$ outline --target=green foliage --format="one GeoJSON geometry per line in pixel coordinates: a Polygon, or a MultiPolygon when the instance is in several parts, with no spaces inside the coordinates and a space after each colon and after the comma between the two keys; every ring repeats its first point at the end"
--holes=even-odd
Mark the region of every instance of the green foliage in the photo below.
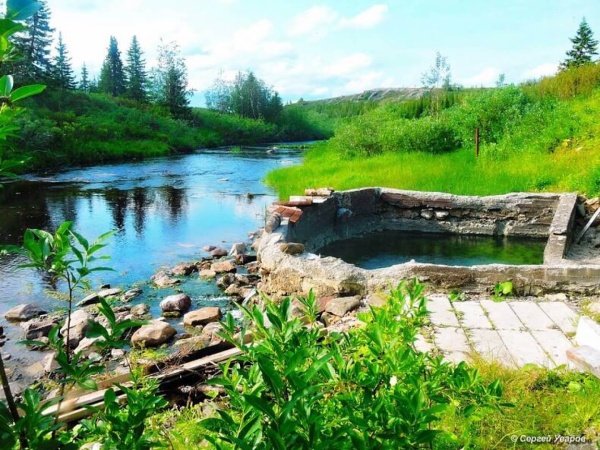
{"type": "Polygon", "coordinates": [[[57,54],[54,60],[52,72],[52,82],[58,87],[64,89],[75,89],[76,85],[75,78],[71,64],[71,59],[68,55],[66,45],[63,41],[61,32],[60,32],[56,49],[57,54]]]}
{"type": "Polygon", "coordinates": [[[187,68],[178,46],[175,42],[165,43],[161,40],[158,49],[158,66],[152,70],[151,77],[151,95],[155,103],[165,108],[174,118],[187,118],[190,112],[189,107],[189,99],[191,92],[188,87],[188,81],[187,68]]]}
{"type": "Polygon", "coordinates": [[[494,285],[493,290],[493,295],[492,299],[497,302],[502,301],[506,297],[512,296],[514,293],[514,286],[512,281],[505,281],[503,282],[499,282],[494,285]]]}
{"type": "MultiPolygon", "coordinates": [[[[457,443],[467,435],[439,428],[438,423],[448,411],[465,418],[466,425],[482,420],[484,411],[499,407],[502,390],[499,383],[484,384],[477,371],[462,363],[456,366],[416,350],[414,343],[419,329],[427,319],[426,301],[422,294],[423,286],[416,283],[402,283],[392,294],[387,306],[364,314],[365,327],[349,333],[324,336],[316,326],[304,327],[299,319],[291,317],[291,301],[288,297],[278,306],[266,300],[265,312],[255,307],[244,312],[252,327],[255,343],[249,346],[234,338],[235,324],[231,317],[225,321],[223,337],[244,350],[243,364],[226,363],[223,367],[224,376],[211,382],[223,386],[228,394],[228,408],[218,410],[218,416],[202,420],[199,424],[211,432],[205,438],[218,448],[369,448],[415,448],[441,441],[457,443]]],[[[314,305],[314,298],[303,301],[310,310],[314,305]]]]}
{"type": "Polygon", "coordinates": [[[141,374],[134,372],[132,378],[133,387],[116,385],[126,395],[126,405],[122,404],[114,389],[108,389],[104,396],[104,410],[92,406],[96,414],[94,418],[83,420],[77,432],[85,439],[101,440],[103,449],[112,450],[144,450],[166,446],[154,430],[147,426],[147,421],[149,417],[167,406],[167,401],[158,394],[158,380],[151,378],[145,378],[141,374]]]}
{"type": "Polygon", "coordinates": [[[100,92],[115,96],[119,96],[125,93],[125,76],[120,51],[118,47],[118,43],[115,37],[111,35],[108,51],[101,69],[100,77],[98,83],[98,88],[100,92]]]}
{"type": "Polygon", "coordinates": [[[570,38],[573,45],[572,49],[566,52],[567,58],[560,65],[561,69],[567,69],[592,63],[592,58],[598,55],[597,49],[598,41],[593,38],[593,33],[591,29],[583,17],[576,34],[574,38],[570,38]]]}

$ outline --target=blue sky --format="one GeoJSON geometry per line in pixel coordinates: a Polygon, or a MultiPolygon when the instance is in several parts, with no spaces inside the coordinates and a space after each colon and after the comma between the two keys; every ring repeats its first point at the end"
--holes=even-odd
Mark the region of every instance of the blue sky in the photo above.
{"type": "Polygon", "coordinates": [[[110,36],[114,35],[124,56],[133,36],[137,36],[149,66],[154,64],[155,52],[160,40],[177,42],[187,63],[190,85],[196,92],[193,105],[203,104],[203,93],[219,75],[230,78],[238,71],[251,70],[277,90],[285,101],[322,98],[361,92],[366,89],[386,87],[417,87],[421,85],[421,76],[433,63],[437,51],[447,58],[454,82],[467,86],[492,86],[503,72],[508,83],[515,83],[553,73],[567,50],[583,16],[600,39],[600,2],[593,0],[393,0],[385,1],[343,0],[308,1],[300,0],[200,0],[193,1],[135,0],[50,0],[51,25],[62,33],[77,75],[84,61],[93,75],[97,74],[107,51],[110,36]]]}

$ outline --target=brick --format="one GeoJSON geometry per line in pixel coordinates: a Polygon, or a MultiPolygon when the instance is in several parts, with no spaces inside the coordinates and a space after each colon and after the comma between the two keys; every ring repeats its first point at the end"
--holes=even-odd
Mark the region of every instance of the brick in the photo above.
{"type": "Polygon", "coordinates": [[[491,300],[482,300],[481,305],[488,315],[489,319],[496,329],[511,330],[518,330],[523,328],[524,326],[515,313],[506,302],[495,302],[491,300]]]}

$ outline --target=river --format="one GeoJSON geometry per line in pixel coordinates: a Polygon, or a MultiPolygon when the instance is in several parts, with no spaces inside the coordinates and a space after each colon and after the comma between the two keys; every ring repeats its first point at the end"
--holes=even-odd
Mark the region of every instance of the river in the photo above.
{"type": "MultiPolygon", "coordinates": [[[[174,293],[172,289],[156,290],[147,283],[154,272],[171,267],[180,262],[197,260],[208,255],[200,249],[209,243],[229,249],[232,243],[248,240],[248,233],[263,225],[267,206],[276,199],[273,191],[260,181],[270,170],[300,162],[300,151],[282,146],[277,151],[268,153],[266,147],[243,148],[234,152],[229,149],[200,150],[188,155],[92,167],[76,168],[40,175],[26,175],[21,181],[7,183],[0,191],[0,244],[21,244],[25,228],[54,230],[65,220],[73,221],[75,230],[90,240],[109,230],[117,230],[104,252],[112,257],[108,263],[115,271],[94,273],[90,280],[95,290],[102,284],[126,288],[139,285],[145,291],[135,302],[143,301],[150,304],[154,313],[158,314],[158,303],[164,296],[174,293]]],[[[4,313],[14,305],[32,302],[50,310],[66,308],[66,303],[55,296],[41,274],[31,269],[16,269],[24,260],[20,255],[0,256],[0,323],[10,335],[15,326],[5,324],[4,313]]],[[[228,308],[229,302],[214,284],[194,277],[182,284],[181,289],[192,297],[194,307],[210,304],[228,308]]]]}

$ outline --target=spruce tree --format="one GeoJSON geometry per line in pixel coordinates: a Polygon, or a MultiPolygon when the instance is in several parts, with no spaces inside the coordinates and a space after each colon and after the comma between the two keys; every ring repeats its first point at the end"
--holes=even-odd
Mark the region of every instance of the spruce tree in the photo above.
{"type": "Polygon", "coordinates": [[[143,53],[140,47],[136,36],[133,36],[132,42],[127,54],[127,65],[125,66],[126,80],[126,96],[137,101],[142,102],[147,101],[147,76],[145,68],[145,61],[143,58],[143,53]]]}
{"type": "Polygon", "coordinates": [[[89,93],[91,85],[89,77],[89,73],[87,69],[86,64],[84,63],[81,70],[81,77],[79,85],[79,89],[85,93],[89,93]]]}
{"type": "Polygon", "coordinates": [[[76,88],[75,77],[71,65],[71,59],[68,55],[67,49],[62,39],[62,33],[59,33],[58,42],[56,49],[57,55],[54,59],[54,62],[52,74],[52,81],[57,87],[72,90],[76,88]]]}
{"type": "Polygon", "coordinates": [[[99,91],[114,96],[122,96],[125,92],[125,77],[121,57],[116,38],[111,36],[107,55],[101,69],[100,77],[98,83],[98,87],[99,91]]]}
{"type": "Polygon", "coordinates": [[[567,58],[560,65],[560,69],[563,70],[591,63],[593,56],[598,55],[597,49],[598,41],[593,38],[593,33],[591,29],[583,17],[576,34],[574,38],[569,38],[573,45],[572,49],[566,52],[567,58]]]}
{"type": "Polygon", "coordinates": [[[189,114],[189,97],[191,93],[187,87],[187,70],[184,59],[179,53],[179,49],[176,43],[165,44],[161,41],[158,50],[158,66],[152,71],[152,95],[154,102],[168,109],[171,114],[175,117],[186,118],[189,114]]]}
{"type": "Polygon", "coordinates": [[[14,65],[13,74],[16,80],[20,84],[26,84],[40,82],[45,82],[52,73],[52,64],[50,56],[54,30],[49,24],[50,16],[50,12],[46,0],[40,0],[42,5],[38,12],[24,22],[27,27],[27,30],[19,34],[15,40],[15,46],[21,57],[14,65]]]}

